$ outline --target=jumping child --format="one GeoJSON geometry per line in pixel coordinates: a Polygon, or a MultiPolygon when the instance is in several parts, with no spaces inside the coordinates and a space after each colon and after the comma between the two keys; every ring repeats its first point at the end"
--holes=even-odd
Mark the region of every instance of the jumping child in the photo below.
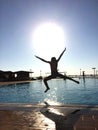
{"type": "Polygon", "coordinates": [[[64,80],[67,79],[71,80],[79,84],[79,82],[71,78],[66,76],[59,73],[57,67],[58,67],[58,63],[64,53],[66,49],[66,47],[60,55],[58,59],[57,59],[54,57],[51,58],[51,61],[48,61],[44,59],[37,56],[34,56],[37,58],[43,61],[44,62],[51,64],[50,65],[51,71],[51,75],[45,78],[44,77],[44,81],[46,88],[47,89],[43,92],[46,92],[50,89],[47,82],[48,80],[53,79],[57,77],[63,78],[64,80]]]}

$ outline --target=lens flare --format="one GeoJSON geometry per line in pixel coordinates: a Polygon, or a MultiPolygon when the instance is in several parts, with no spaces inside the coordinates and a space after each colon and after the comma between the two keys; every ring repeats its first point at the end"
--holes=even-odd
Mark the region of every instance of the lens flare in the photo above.
{"type": "Polygon", "coordinates": [[[54,23],[44,23],[42,24],[37,27],[36,28],[33,34],[33,47],[36,54],[36,55],[43,56],[45,58],[49,58],[53,56],[58,56],[60,52],[64,49],[65,45],[65,38],[63,28],[62,28],[58,25],[54,23]]]}

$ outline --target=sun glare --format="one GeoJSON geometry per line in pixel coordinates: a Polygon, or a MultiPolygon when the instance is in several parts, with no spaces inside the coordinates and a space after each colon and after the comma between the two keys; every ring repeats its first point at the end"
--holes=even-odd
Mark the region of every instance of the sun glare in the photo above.
{"type": "Polygon", "coordinates": [[[50,58],[50,57],[59,55],[60,51],[62,51],[64,49],[65,45],[64,40],[65,42],[64,33],[64,32],[62,28],[56,24],[54,23],[45,23],[40,25],[39,25],[35,30],[33,34],[33,47],[36,54],[36,55],[43,56],[45,58],[50,58]]]}

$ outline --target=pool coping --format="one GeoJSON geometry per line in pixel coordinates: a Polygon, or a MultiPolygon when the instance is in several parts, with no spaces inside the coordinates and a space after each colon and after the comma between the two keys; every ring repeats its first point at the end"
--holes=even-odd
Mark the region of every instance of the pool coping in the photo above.
{"type": "MultiPolygon", "coordinates": [[[[26,109],[31,110],[33,108],[40,108],[45,107],[45,104],[43,103],[37,104],[39,103],[0,103],[0,110],[10,110],[8,109],[12,110],[16,110],[21,109],[21,110],[24,109],[25,110],[26,109]]],[[[49,107],[62,108],[71,108],[76,109],[74,108],[79,109],[85,109],[83,108],[90,109],[96,109],[97,110],[98,109],[98,105],[85,105],[81,104],[83,105],[77,104],[61,104],[59,105],[49,105],[49,107]]]]}

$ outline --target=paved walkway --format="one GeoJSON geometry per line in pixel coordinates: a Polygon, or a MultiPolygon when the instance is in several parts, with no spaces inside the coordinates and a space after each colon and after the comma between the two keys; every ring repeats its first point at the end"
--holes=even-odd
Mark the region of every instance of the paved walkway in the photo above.
{"type": "Polygon", "coordinates": [[[98,106],[80,106],[76,105],[70,106],[72,105],[53,106],[54,105],[50,106],[49,105],[48,103],[45,103],[45,105],[27,104],[0,104],[0,130],[98,130],[98,106]]]}

